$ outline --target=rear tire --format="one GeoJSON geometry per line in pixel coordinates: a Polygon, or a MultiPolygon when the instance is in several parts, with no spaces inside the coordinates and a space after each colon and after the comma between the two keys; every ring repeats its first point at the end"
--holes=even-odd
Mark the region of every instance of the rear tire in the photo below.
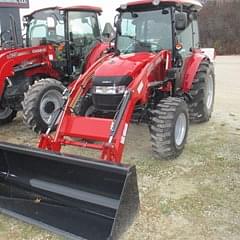
{"type": "Polygon", "coordinates": [[[15,117],[16,117],[17,113],[18,112],[8,107],[1,107],[0,105],[0,125],[2,125],[12,122],[15,117]]]}
{"type": "Polygon", "coordinates": [[[206,122],[210,120],[213,110],[215,94],[215,78],[213,66],[208,62],[207,61],[203,61],[200,65],[197,72],[190,91],[190,95],[192,96],[192,100],[189,104],[189,109],[190,119],[192,122],[199,123],[206,122]]]}
{"type": "Polygon", "coordinates": [[[161,100],[152,113],[150,128],[150,132],[152,145],[154,156],[158,159],[173,159],[178,157],[182,152],[184,148],[188,134],[189,122],[188,108],[186,103],[183,99],[173,97],[169,97],[169,98],[161,100]]]}
{"type": "MultiPolygon", "coordinates": [[[[60,82],[54,79],[49,78],[43,79],[39,81],[32,85],[24,96],[24,100],[22,104],[23,108],[23,117],[25,125],[37,133],[41,133],[45,132],[48,128],[49,124],[49,119],[52,113],[63,106],[63,99],[62,94],[65,88],[60,82]]],[[[54,131],[57,126],[55,126],[54,131]]]]}

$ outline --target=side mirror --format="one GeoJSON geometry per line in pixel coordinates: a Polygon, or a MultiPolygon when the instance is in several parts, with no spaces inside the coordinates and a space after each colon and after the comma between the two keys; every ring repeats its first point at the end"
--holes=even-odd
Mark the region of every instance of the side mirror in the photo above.
{"type": "Polygon", "coordinates": [[[182,12],[178,13],[176,13],[175,18],[175,23],[176,29],[177,31],[181,31],[185,30],[188,24],[188,18],[186,13],[182,12]]]}
{"type": "Polygon", "coordinates": [[[112,23],[106,23],[104,27],[103,33],[102,34],[104,38],[111,38],[113,36],[114,32],[114,30],[111,24],[112,23]]]}
{"type": "Polygon", "coordinates": [[[27,17],[25,16],[23,16],[22,20],[24,29],[26,26],[27,28],[28,22],[29,22],[27,17]]]}
{"type": "Polygon", "coordinates": [[[117,14],[114,19],[114,26],[116,29],[117,33],[121,35],[121,23],[120,14],[117,14]]]}
{"type": "Polygon", "coordinates": [[[117,14],[114,18],[114,27],[117,27],[120,15],[121,14],[117,14]]]}

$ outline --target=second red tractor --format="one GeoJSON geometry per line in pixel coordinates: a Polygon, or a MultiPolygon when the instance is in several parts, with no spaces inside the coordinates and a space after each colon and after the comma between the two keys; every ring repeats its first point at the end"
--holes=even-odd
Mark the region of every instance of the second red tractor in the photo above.
{"type": "Polygon", "coordinates": [[[36,132],[45,132],[48,127],[49,120],[52,113],[62,106],[62,93],[66,87],[80,76],[84,72],[101,56],[108,45],[102,41],[102,35],[99,24],[98,17],[102,12],[101,8],[88,6],[77,6],[73,7],[63,8],[56,7],[41,9],[36,11],[31,14],[24,17],[24,24],[26,28],[26,47],[14,47],[0,50],[0,125],[12,121],[15,117],[18,111],[23,110],[24,121],[28,127],[33,129],[36,132]]]}

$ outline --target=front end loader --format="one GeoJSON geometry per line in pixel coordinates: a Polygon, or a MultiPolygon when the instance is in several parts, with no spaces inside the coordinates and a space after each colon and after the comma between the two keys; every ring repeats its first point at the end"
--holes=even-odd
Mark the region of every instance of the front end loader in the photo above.
{"type": "MultiPolygon", "coordinates": [[[[76,156],[64,154],[59,151],[49,151],[48,148],[54,148],[54,145],[50,146],[50,135],[44,134],[38,149],[4,143],[0,143],[0,212],[24,221],[41,227],[64,236],[68,239],[78,239],[101,240],[119,239],[122,233],[130,226],[139,210],[139,198],[135,166],[125,165],[111,161],[107,161],[96,160],[81,156],[76,156]]],[[[89,84],[89,77],[93,70],[103,62],[109,55],[106,55],[97,61],[84,76],[88,78],[81,85],[89,84]]],[[[62,115],[62,109],[59,109],[52,118],[52,123],[48,130],[49,134],[62,115]]],[[[80,89],[84,90],[76,81],[72,89],[72,94],[80,89]]],[[[67,106],[71,97],[66,94],[64,102],[67,106]]],[[[77,131],[72,135],[77,136],[77,131]]]]}
{"type": "Polygon", "coordinates": [[[213,65],[211,59],[199,48],[199,37],[197,33],[197,13],[203,7],[199,1],[191,0],[145,0],[132,2],[121,6],[115,19],[116,33],[116,41],[113,47],[97,61],[64,93],[63,106],[51,115],[51,121],[45,134],[41,134],[38,149],[1,143],[0,147],[1,179],[1,190],[0,205],[9,214],[24,219],[29,218],[47,225],[78,236],[84,239],[114,239],[119,237],[115,230],[122,232],[123,223],[128,223],[137,211],[139,203],[136,180],[135,168],[121,165],[122,158],[129,125],[135,121],[148,123],[154,156],[158,159],[172,159],[178,157],[182,152],[186,143],[189,125],[189,121],[200,122],[205,122],[209,120],[213,111],[215,78],[213,65]],[[99,159],[95,160],[79,156],[71,156],[63,154],[65,146],[80,148],[89,148],[100,152],[99,159]],[[70,207],[69,214],[79,214],[74,223],[79,224],[79,231],[66,227],[70,221],[67,217],[65,222],[64,210],[70,207]],[[45,204],[52,209],[41,218],[40,208],[45,204]],[[30,210],[24,210],[20,205],[22,201],[30,210]],[[112,219],[106,226],[103,220],[112,219]],[[58,125],[55,133],[50,132],[58,125]],[[58,219],[62,213],[63,219],[58,219]],[[103,236],[104,231],[108,233],[103,236]]]}

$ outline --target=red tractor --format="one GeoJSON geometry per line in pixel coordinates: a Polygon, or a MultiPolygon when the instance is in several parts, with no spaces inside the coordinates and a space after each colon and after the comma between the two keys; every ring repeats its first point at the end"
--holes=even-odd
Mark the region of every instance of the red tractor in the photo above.
{"type": "Polygon", "coordinates": [[[40,137],[39,150],[20,146],[5,144],[0,144],[0,178],[3,182],[0,186],[0,207],[8,213],[28,221],[32,219],[58,229],[65,233],[79,236],[85,239],[114,239],[118,236],[115,230],[121,231],[124,224],[129,225],[129,221],[135,214],[138,208],[138,200],[135,168],[120,164],[128,129],[131,121],[135,120],[147,122],[150,130],[153,151],[156,157],[165,159],[174,158],[180,155],[186,142],[189,124],[189,120],[197,122],[204,122],[209,120],[213,111],[214,95],[214,69],[211,59],[199,46],[197,14],[202,7],[201,2],[194,0],[142,0],[123,5],[118,9],[119,13],[115,20],[116,32],[116,41],[113,48],[105,55],[90,67],[65,93],[64,107],[53,114],[48,131],[40,137]],[[63,155],[62,146],[71,146],[88,148],[100,151],[100,161],[80,156],[63,155]],[[52,128],[58,123],[57,131],[54,135],[50,135],[52,128]],[[64,214],[64,224],[58,217],[64,214]],[[72,215],[79,221],[75,225],[72,215]]]}
{"type": "Polygon", "coordinates": [[[195,122],[204,122],[209,120],[213,111],[214,97],[214,69],[211,59],[199,46],[199,39],[197,17],[197,13],[203,5],[197,1],[165,1],[140,1],[127,4],[118,9],[119,13],[115,22],[117,33],[115,45],[113,53],[106,57],[101,63],[97,63],[78,80],[68,99],[64,112],[61,116],[60,124],[55,137],[51,138],[48,134],[42,136],[40,146],[49,150],[60,151],[62,145],[69,145],[82,146],[102,150],[102,159],[120,162],[122,155],[126,134],[130,123],[133,119],[147,122],[149,126],[154,155],[158,158],[175,158],[180,155],[186,142],[190,119],[195,122]],[[79,137],[83,142],[70,141],[67,137],[79,137]],[[85,139],[94,141],[98,143],[85,143],[85,139]]]}
{"type": "Polygon", "coordinates": [[[26,35],[26,48],[20,48],[8,49],[0,51],[0,124],[6,123],[13,120],[17,112],[23,108],[24,122],[36,132],[43,132],[47,129],[49,116],[62,105],[62,93],[66,87],[75,80],[97,60],[108,46],[108,44],[102,42],[98,18],[102,11],[99,7],[77,6],[76,7],[62,8],[55,7],[38,10],[29,15],[24,17],[24,24],[27,30],[26,35]]]}

